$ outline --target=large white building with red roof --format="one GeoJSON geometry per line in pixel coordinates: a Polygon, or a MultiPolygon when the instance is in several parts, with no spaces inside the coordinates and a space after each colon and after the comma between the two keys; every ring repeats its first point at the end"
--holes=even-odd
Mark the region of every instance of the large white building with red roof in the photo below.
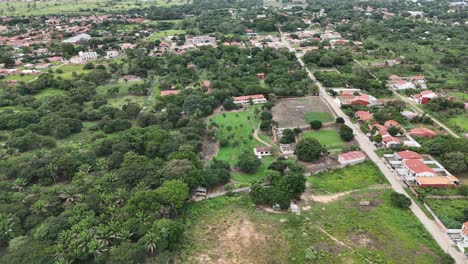
{"type": "Polygon", "coordinates": [[[254,94],[256,95],[251,95],[243,96],[233,97],[233,102],[237,105],[245,106],[249,104],[251,100],[252,104],[255,104],[266,103],[267,101],[263,94],[254,94]]]}

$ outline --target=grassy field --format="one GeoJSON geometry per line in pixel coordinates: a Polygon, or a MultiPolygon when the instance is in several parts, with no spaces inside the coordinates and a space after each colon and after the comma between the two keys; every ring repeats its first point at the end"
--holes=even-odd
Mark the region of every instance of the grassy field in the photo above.
{"type": "Polygon", "coordinates": [[[310,131],[304,132],[301,134],[301,138],[314,138],[316,139],[330,151],[335,150],[333,151],[337,151],[341,149],[341,148],[345,143],[341,138],[338,131],[336,129],[330,128],[325,128],[318,131],[310,131]]]}
{"type": "Polygon", "coordinates": [[[75,14],[77,13],[82,14],[91,14],[122,11],[146,7],[153,5],[166,6],[184,4],[188,1],[176,0],[169,1],[165,0],[154,0],[144,1],[124,0],[120,1],[108,0],[61,0],[59,1],[43,1],[45,2],[35,1],[35,5],[32,1],[28,2],[22,1],[23,2],[0,3],[0,9],[4,9],[4,15],[12,16],[41,15],[60,14],[58,15],[75,14]]]}
{"type": "Polygon", "coordinates": [[[468,199],[425,199],[425,201],[434,212],[444,224],[448,228],[452,228],[456,229],[461,228],[461,224],[464,222],[463,216],[463,212],[464,208],[468,208],[468,199]]]}
{"type": "Polygon", "coordinates": [[[179,34],[185,34],[185,30],[171,29],[169,30],[161,31],[154,33],[146,39],[152,41],[157,40],[163,37],[172,36],[179,34]]]}
{"type": "Polygon", "coordinates": [[[259,118],[254,113],[254,107],[250,107],[246,110],[237,112],[227,112],[213,116],[212,120],[218,125],[220,140],[227,139],[229,140],[229,145],[225,147],[221,147],[217,156],[218,159],[227,161],[231,164],[236,163],[239,155],[245,151],[252,152],[254,147],[261,146],[263,145],[251,136],[259,123],[259,118]],[[239,145],[234,147],[234,141],[238,141],[239,145]],[[232,131],[228,131],[230,127],[232,131]]]}
{"type": "Polygon", "coordinates": [[[263,157],[262,160],[262,164],[259,168],[256,173],[251,174],[247,174],[239,172],[236,172],[232,173],[232,179],[233,179],[238,182],[245,183],[252,183],[256,181],[261,180],[264,176],[264,172],[267,168],[275,159],[274,157],[263,157]]]}
{"type": "Polygon", "coordinates": [[[389,199],[389,191],[377,190],[354,193],[331,203],[323,204],[310,203],[311,210],[302,211],[301,215],[268,213],[253,206],[247,194],[230,197],[220,197],[193,204],[187,209],[184,238],[178,251],[181,263],[331,263],[443,263],[446,256],[429,234],[410,211],[405,211],[391,206],[389,199]],[[359,200],[370,200],[373,204],[365,208],[359,205],[359,200]]]}
{"type": "Polygon", "coordinates": [[[311,121],[318,120],[322,122],[323,123],[333,122],[334,120],[333,115],[329,112],[307,112],[304,114],[304,118],[307,123],[310,123],[311,121]]]}
{"type": "Polygon", "coordinates": [[[455,117],[450,118],[448,121],[449,125],[451,123],[459,127],[463,128],[465,132],[468,131],[468,121],[467,123],[468,118],[468,114],[466,113],[464,114],[462,114],[455,117]]]}
{"type": "Polygon", "coordinates": [[[64,79],[73,79],[73,73],[74,71],[77,75],[82,74],[86,74],[90,72],[92,70],[85,70],[83,69],[84,65],[80,64],[68,64],[66,65],[61,66],[63,67],[58,68],[64,72],[60,74],[54,71],[54,76],[58,77],[59,76],[64,79]]]}
{"type": "Polygon", "coordinates": [[[372,185],[387,183],[384,177],[377,167],[370,161],[366,161],[362,163],[341,169],[336,169],[329,171],[311,175],[307,180],[311,183],[311,188],[317,193],[334,193],[352,190],[365,188],[372,185]]]}
{"type": "Polygon", "coordinates": [[[63,92],[65,91],[61,90],[52,88],[48,88],[41,91],[41,92],[33,96],[39,100],[46,97],[58,95],[65,93],[63,92]]]}

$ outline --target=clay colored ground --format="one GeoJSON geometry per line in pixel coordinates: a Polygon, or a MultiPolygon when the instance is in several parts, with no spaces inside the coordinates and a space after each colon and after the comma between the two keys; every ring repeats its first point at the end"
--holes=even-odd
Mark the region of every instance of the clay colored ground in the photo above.
{"type": "Polygon", "coordinates": [[[317,120],[324,122],[332,122],[334,119],[329,109],[325,103],[320,97],[314,96],[309,96],[309,97],[286,99],[279,100],[272,109],[273,119],[278,123],[278,128],[291,128],[309,126],[310,119],[317,120]]]}

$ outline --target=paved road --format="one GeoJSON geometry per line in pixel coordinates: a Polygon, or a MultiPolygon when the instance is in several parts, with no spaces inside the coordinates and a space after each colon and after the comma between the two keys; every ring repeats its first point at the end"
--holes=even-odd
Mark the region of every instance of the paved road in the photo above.
{"type": "MultiPolygon", "coordinates": [[[[410,209],[433,237],[442,249],[453,257],[457,263],[468,263],[468,262],[465,256],[454,248],[454,244],[446,234],[435,222],[428,218],[425,214],[413,200],[405,191],[403,187],[403,183],[397,177],[374,151],[376,150],[374,145],[370,141],[360,130],[356,128],[349,118],[334,101],[332,97],[328,94],[323,86],[315,77],[310,70],[306,68],[304,63],[299,55],[295,53],[298,61],[308,73],[308,77],[317,85],[320,91],[320,95],[339,116],[343,117],[345,124],[352,128],[355,135],[356,140],[367,155],[379,168],[396,192],[401,193],[408,197],[412,202],[410,209]]],[[[284,42],[288,45],[290,51],[295,52],[290,46],[288,41],[282,38],[284,42]]]]}
{"type": "MultiPolygon", "coordinates": [[[[445,130],[452,136],[456,138],[461,138],[449,128],[445,125],[436,119],[432,116],[428,114],[417,106],[416,103],[399,94],[398,92],[392,89],[390,90],[398,97],[405,102],[409,104],[411,108],[412,108],[417,112],[421,113],[422,114],[426,114],[426,116],[430,117],[432,121],[445,130]]],[[[378,80],[378,78],[365,66],[355,59],[354,62],[355,62],[365,69],[366,69],[369,74],[374,78],[378,80]]]]}

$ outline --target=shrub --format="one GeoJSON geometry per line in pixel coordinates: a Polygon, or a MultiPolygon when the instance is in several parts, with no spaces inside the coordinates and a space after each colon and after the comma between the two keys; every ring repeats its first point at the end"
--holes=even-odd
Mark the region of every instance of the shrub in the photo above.
{"type": "Polygon", "coordinates": [[[403,194],[395,192],[392,192],[391,196],[390,197],[392,205],[404,209],[408,209],[411,204],[411,200],[403,194]]]}
{"type": "Polygon", "coordinates": [[[321,121],[317,120],[314,120],[310,122],[310,125],[312,129],[317,130],[323,127],[321,126],[323,125],[321,121]]]}

